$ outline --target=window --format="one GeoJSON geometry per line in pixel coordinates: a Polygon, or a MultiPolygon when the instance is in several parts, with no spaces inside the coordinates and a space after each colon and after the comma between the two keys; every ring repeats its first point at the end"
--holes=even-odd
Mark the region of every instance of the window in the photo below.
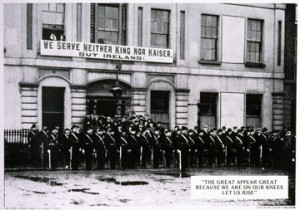
{"type": "Polygon", "coordinates": [[[217,93],[201,93],[200,96],[200,113],[201,115],[212,116],[216,115],[217,99],[217,93]]]}
{"type": "Polygon", "coordinates": [[[201,15],[201,60],[210,61],[216,61],[218,58],[217,54],[218,42],[218,16],[206,15],[201,15]]]}
{"type": "Polygon", "coordinates": [[[170,12],[165,10],[160,10],[152,9],[151,12],[151,47],[160,48],[168,48],[169,46],[169,32],[170,12]]]}
{"type": "Polygon", "coordinates": [[[106,44],[116,44],[114,45],[120,44],[124,45],[126,44],[127,10],[126,5],[116,4],[91,4],[91,42],[95,43],[106,44]]]}
{"type": "Polygon", "coordinates": [[[211,128],[215,128],[216,126],[217,106],[218,93],[213,93],[201,92],[200,95],[200,102],[198,107],[199,109],[199,118],[198,118],[200,122],[199,123],[201,130],[205,124],[211,128]]]}
{"type": "Polygon", "coordinates": [[[169,119],[170,121],[169,114],[169,104],[170,92],[166,91],[151,91],[151,119],[156,122],[160,121],[163,127],[168,128],[169,128],[169,119]]]}
{"type": "Polygon", "coordinates": [[[258,94],[247,94],[246,97],[246,124],[247,126],[260,127],[261,125],[261,107],[262,95],[258,94]]]}
{"type": "Polygon", "coordinates": [[[60,40],[65,41],[64,28],[65,8],[65,4],[59,3],[49,3],[47,4],[43,4],[43,15],[42,24],[43,22],[42,28],[43,26],[42,36],[43,40],[60,40]]]}
{"type": "Polygon", "coordinates": [[[33,37],[32,33],[33,29],[32,31],[33,13],[32,15],[33,8],[33,4],[27,4],[27,22],[26,20],[27,24],[27,48],[28,50],[32,50],[32,35],[33,37]]]}
{"type": "Polygon", "coordinates": [[[277,65],[280,66],[281,64],[281,52],[282,48],[281,44],[282,38],[281,39],[282,27],[282,21],[278,21],[278,42],[277,57],[277,65]]]}
{"type": "Polygon", "coordinates": [[[263,22],[262,20],[248,19],[247,30],[247,49],[246,62],[251,63],[262,63],[262,26],[263,22]]]}
{"type": "Polygon", "coordinates": [[[181,11],[180,14],[180,59],[184,59],[185,57],[185,11],[181,11]]]}
{"type": "Polygon", "coordinates": [[[143,9],[144,8],[140,7],[138,9],[138,46],[142,46],[143,38],[143,9]]]}

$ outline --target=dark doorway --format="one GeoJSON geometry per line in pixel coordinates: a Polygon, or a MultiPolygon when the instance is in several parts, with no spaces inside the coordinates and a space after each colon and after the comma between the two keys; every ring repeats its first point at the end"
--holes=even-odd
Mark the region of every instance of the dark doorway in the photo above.
{"type": "MultiPolygon", "coordinates": [[[[116,99],[113,97],[88,97],[87,102],[87,109],[88,114],[91,114],[109,116],[114,117],[116,113],[116,99]]],[[[121,98],[121,103],[122,101],[121,108],[121,115],[127,114],[126,113],[126,107],[128,107],[130,103],[130,99],[128,98],[121,98]]]]}
{"type": "Polygon", "coordinates": [[[151,91],[151,117],[154,122],[156,122],[160,121],[163,127],[168,128],[169,128],[169,91],[151,91]]]}
{"type": "Polygon", "coordinates": [[[42,122],[43,126],[48,126],[49,129],[53,129],[55,126],[59,126],[62,129],[64,126],[64,96],[65,88],[63,87],[43,87],[42,90],[42,122]]]}

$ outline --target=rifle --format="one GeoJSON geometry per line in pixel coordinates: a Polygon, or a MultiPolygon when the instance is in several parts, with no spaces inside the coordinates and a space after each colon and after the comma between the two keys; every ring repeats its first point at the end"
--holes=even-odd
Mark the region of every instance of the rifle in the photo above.
{"type": "Polygon", "coordinates": [[[120,162],[120,168],[122,168],[122,147],[121,145],[119,151],[120,149],[120,156],[119,154],[120,162]]]}
{"type": "Polygon", "coordinates": [[[73,147],[71,146],[69,150],[70,154],[70,170],[72,170],[72,166],[73,152],[73,147]]]}
{"type": "Polygon", "coordinates": [[[225,163],[227,166],[227,158],[228,146],[226,144],[225,149],[225,163]]]}
{"type": "Polygon", "coordinates": [[[154,167],[154,155],[153,146],[151,149],[151,162],[153,169],[154,167]]]}
{"type": "Polygon", "coordinates": [[[51,150],[49,149],[47,150],[49,154],[49,169],[51,169],[51,150]]]}
{"type": "Polygon", "coordinates": [[[164,165],[166,169],[166,163],[165,150],[162,150],[163,160],[164,158],[164,165]]]}
{"type": "Polygon", "coordinates": [[[141,145],[140,150],[140,164],[142,167],[142,163],[143,151],[143,147],[141,145]]]}
{"type": "Polygon", "coordinates": [[[248,158],[249,166],[251,165],[251,146],[249,142],[249,154],[248,158]]]}
{"type": "Polygon", "coordinates": [[[179,160],[179,170],[182,171],[182,155],[180,150],[178,150],[179,160]]]}
{"type": "Polygon", "coordinates": [[[42,143],[41,146],[41,153],[42,163],[42,167],[44,167],[44,143],[42,143]]]}
{"type": "Polygon", "coordinates": [[[263,147],[264,146],[260,145],[260,164],[262,164],[262,159],[263,151],[263,147]]]}

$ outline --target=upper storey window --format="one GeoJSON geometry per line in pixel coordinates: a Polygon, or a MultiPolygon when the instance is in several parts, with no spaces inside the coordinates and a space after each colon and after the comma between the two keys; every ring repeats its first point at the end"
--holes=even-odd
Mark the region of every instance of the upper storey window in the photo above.
{"type": "Polygon", "coordinates": [[[162,10],[152,9],[151,12],[151,47],[160,48],[168,48],[169,46],[169,31],[170,15],[170,11],[166,10],[162,10]]]}
{"type": "Polygon", "coordinates": [[[263,21],[261,20],[252,19],[248,19],[247,28],[247,45],[246,62],[251,63],[258,63],[258,64],[262,63],[262,45],[263,25],[263,21]]]}
{"type": "Polygon", "coordinates": [[[47,4],[43,4],[42,11],[43,9],[42,20],[42,39],[45,40],[59,40],[64,41],[65,39],[64,31],[65,15],[65,4],[59,3],[45,3],[47,4]]]}

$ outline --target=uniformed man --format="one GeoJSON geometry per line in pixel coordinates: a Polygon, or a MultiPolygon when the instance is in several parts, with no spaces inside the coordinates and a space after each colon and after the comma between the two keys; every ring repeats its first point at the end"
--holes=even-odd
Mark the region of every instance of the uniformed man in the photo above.
{"type": "Polygon", "coordinates": [[[232,163],[234,155],[234,153],[233,149],[234,143],[233,139],[234,135],[231,128],[228,128],[227,132],[224,134],[223,132],[224,138],[223,136],[225,148],[225,161],[227,166],[230,166],[231,162],[232,163]]]}
{"type": "Polygon", "coordinates": [[[179,134],[179,138],[176,138],[176,145],[177,151],[179,155],[179,169],[184,172],[188,167],[188,159],[189,145],[188,134],[188,130],[186,126],[182,126],[181,131],[181,133],[179,130],[180,136],[179,134]]]}
{"type": "Polygon", "coordinates": [[[79,162],[79,158],[80,140],[80,131],[78,126],[77,125],[73,125],[71,129],[71,136],[70,134],[71,141],[70,154],[71,164],[70,169],[74,170],[78,170],[79,162]]]}
{"type": "Polygon", "coordinates": [[[161,134],[160,129],[155,129],[152,141],[151,143],[152,155],[153,168],[158,168],[159,164],[159,160],[161,155],[160,151],[161,149],[161,134]]]}
{"type": "Polygon", "coordinates": [[[195,131],[191,129],[188,132],[189,148],[189,166],[190,168],[194,167],[195,162],[196,158],[195,159],[196,153],[196,146],[195,139],[194,139],[196,135],[195,131]]]}
{"type": "Polygon", "coordinates": [[[165,133],[165,135],[163,139],[162,140],[162,146],[163,154],[164,164],[166,168],[170,168],[172,156],[173,148],[173,142],[171,138],[171,132],[168,128],[165,133]]]}
{"type": "Polygon", "coordinates": [[[72,144],[71,139],[71,130],[67,128],[64,131],[64,132],[61,138],[62,142],[62,148],[61,148],[64,158],[64,164],[67,169],[69,168],[70,162],[70,148],[72,144]]]}
{"type": "Polygon", "coordinates": [[[106,143],[106,147],[108,151],[108,158],[110,169],[115,169],[115,166],[118,155],[117,154],[117,142],[114,135],[114,131],[113,128],[109,127],[110,128],[107,128],[105,139],[106,143]]]}
{"type": "Polygon", "coordinates": [[[195,138],[195,144],[197,157],[198,167],[202,167],[203,166],[204,156],[205,142],[203,138],[204,134],[204,131],[202,130],[200,130],[197,136],[197,138],[195,138]]]}
{"type": "Polygon", "coordinates": [[[58,139],[58,131],[55,127],[55,129],[53,129],[49,137],[49,144],[48,149],[50,160],[49,164],[49,168],[52,170],[55,170],[57,168],[58,164],[58,160],[59,156],[58,151],[59,147],[58,149],[59,144],[58,139]]]}
{"type": "Polygon", "coordinates": [[[128,156],[129,160],[128,165],[129,163],[129,168],[135,168],[135,166],[139,159],[139,152],[138,143],[139,143],[136,136],[136,131],[137,127],[135,126],[130,126],[129,129],[128,136],[127,134],[128,150],[128,156]]]}
{"type": "Polygon", "coordinates": [[[49,167],[48,164],[49,160],[48,162],[48,152],[47,152],[49,141],[48,143],[49,139],[49,131],[47,126],[43,126],[43,128],[39,133],[39,137],[41,144],[42,163],[42,167],[45,168],[49,167]]]}
{"type": "Polygon", "coordinates": [[[214,162],[215,156],[216,144],[215,137],[216,133],[215,135],[215,129],[214,129],[210,131],[208,136],[206,144],[207,144],[208,154],[208,166],[211,167],[212,167],[212,166],[215,161],[214,162]]]}
{"type": "Polygon", "coordinates": [[[218,166],[220,167],[221,165],[224,161],[225,144],[224,143],[223,137],[222,133],[223,135],[222,129],[219,129],[215,135],[215,140],[216,148],[215,146],[216,150],[215,148],[216,153],[217,165],[218,166]]]}
{"type": "Polygon", "coordinates": [[[257,158],[257,154],[259,157],[259,148],[257,147],[258,143],[257,144],[258,139],[257,141],[255,134],[256,136],[255,130],[252,128],[250,128],[250,131],[248,139],[249,145],[249,166],[253,166],[256,165],[259,160],[259,158],[257,158]]]}
{"type": "Polygon", "coordinates": [[[38,130],[36,125],[34,124],[33,124],[28,134],[28,141],[30,149],[31,160],[32,166],[36,167],[39,161],[40,155],[40,147],[41,143],[39,139],[38,130]]]}
{"type": "Polygon", "coordinates": [[[243,142],[244,137],[243,134],[244,134],[243,130],[239,129],[238,128],[234,141],[234,147],[236,151],[236,164],[238,167],[241,166],[242,161],[243,157],[244,146],[243,144],[244,140],[243,142]]]}
{"type": "Polygon", "coordinates": [[[102,128],[101,127],[97,127],[96,130],[94,137],[94,147],[96,150],[97,162],[97,166],[98,170],[103,170],[105,165],[105,161],[107,150],[106,152],[105,137],[104,132],[102,128]]]}
{"type": "Polygon", "coordinates": [[[146,162],[148,159],[150,155],[150,145],[148,140],[141,130],[138,130],[136,135],[139,142],[140,152],[140,164],[142,168],[146,168],[146,162]]]}
{"type": "Polygon", "coordinates": [[[90,126],[90,128],[87,128],[86,132],[84,134],[82,140],[82,146],[84,150],[85,162],[85,169],[87,170],[91,170],[92,166],[92,162],[93,148],[94,144],[93,139],[92,133],[93,135],[93,130],[90,126]]]}

